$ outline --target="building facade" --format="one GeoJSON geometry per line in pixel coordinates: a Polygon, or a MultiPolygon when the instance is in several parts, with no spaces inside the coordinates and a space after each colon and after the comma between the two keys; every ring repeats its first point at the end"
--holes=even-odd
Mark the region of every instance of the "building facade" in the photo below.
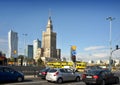
{"type": "Polygon", "coordinates": [[[56,57],[57,57],[56,44],[56,34],[57,33],[53,32],[53,27],[51,17],[49,17],[48,22],[46,27],[46,31],[44,33],[43,31],[42,38],[42,47],[44,50],[43,56],[46,57],[50,57],[48,58],[53,57],[51,58],[56,57]]]}
{"type": "Polygon", "coordinates": [[[17,58],[18,56],[18,33],[11,30],[8,32],[8,45],[9,53],[9,57],[17,58]]]}
{"type": "Polygon", "coordinates": [[[36,60],[37,59],[41,58],[43,60],[50,60],[53,59],[51,60],[60,59],[61,54],[61,50],[56,48],[56,42],[57,38],[56,35],[58,35],[54,32],[53,31],[53,27],[51,17],[49,17],[48,22],[46,27],[46,31],[43,31],[42,34],[42,47],[38,49],[37,54],[36,60]]]}
{"type": "Polygon", "coordinates": [[[27,58],[32,59],[33,59],[33,45],[27,45],[26,50],[26,54],[27,58]]]}
{"type": "Polygon", "coordinates": [[[38,48],[41,48],[41,41],[38,39],[37,39],[33,41],[33,59],[36,59],[34,60],[38,59],[37,56],[37,52],[38,48]]]}

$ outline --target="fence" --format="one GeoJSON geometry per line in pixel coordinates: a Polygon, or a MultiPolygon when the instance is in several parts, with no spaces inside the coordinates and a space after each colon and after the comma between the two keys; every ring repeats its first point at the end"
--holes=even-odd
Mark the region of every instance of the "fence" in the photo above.
{"type": "MultiPolygon", "coordinates": [[[[7,66],[16,70],[24,73],[24,75],[36,75],[38,71],[44,68],[45,67],[40,66],[42,67],[34,66],[7,66]]],[[[115,68],[112,72],[116,75],[120,77],[120,67],[116,67],[118,68],[115,68]]]]}
{"type": "Polygon", "coordinates": [[[37,72],[43,68],[45,67],[32,66],[7,66],[9,67],[21,72],[22,72],[26,75],[36,75],[37,72]]]}

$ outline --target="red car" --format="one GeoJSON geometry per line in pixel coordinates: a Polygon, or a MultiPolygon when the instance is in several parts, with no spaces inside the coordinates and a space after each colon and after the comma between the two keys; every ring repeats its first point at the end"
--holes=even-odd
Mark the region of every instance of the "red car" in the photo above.
{"type": "Polygon", "coordinates": [[[43,79],[45,79],[46,75],[50,68],[48,67],[49,68],[45,68],[41,70],[37,73],[37,77],[39,77],[43,79]]]}
{"type": "Polygon", "coordinates": [[[83,74],[82,73],[82,77],[83,83],[84,81],[86,85],[94,84],[99,85],[113,84],[118,84],[119,82],[119,77],[114,75],[113,73],[108,70],[91,70],[87,72],[83,74]]]}

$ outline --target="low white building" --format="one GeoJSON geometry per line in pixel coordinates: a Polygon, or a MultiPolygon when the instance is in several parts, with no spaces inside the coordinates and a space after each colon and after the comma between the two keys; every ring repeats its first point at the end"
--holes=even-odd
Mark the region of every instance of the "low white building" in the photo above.
{"type": "Polygon", "coordinates": [[[97,59],[96,64],[103,64],[103,61],[102,60],[98,60],[97,59]]]}
{"type": "Polygon", "coordinates": [[[118,59],[114,60],[115,62],[114,61],[115,65],[116,66],[120,64],[120,60],[116,60],[118,59]]]}
{"type": "Polygon", "coordinates": [[[93,64],[94,62],[95,61],[91,60],[87,62],[90,64],[93,64]]]}

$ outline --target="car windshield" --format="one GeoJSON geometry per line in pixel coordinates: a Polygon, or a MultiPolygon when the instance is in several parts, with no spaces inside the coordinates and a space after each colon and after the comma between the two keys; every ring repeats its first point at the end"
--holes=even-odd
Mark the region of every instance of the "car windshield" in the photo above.
{"type": "Polygon", "coordinates": [[[58,70],[56,69],[50,69],[49,72],[52,73],[56,72],[58,70]]]}
{"type": "Polygon", "coordinates": [[[41,70],[43,72],[44,71],[48,71],[49,69],[50,68],[46,68],[41,70]]]}
{"type": "Polygon", "coordinates": [[[97,66],[87,66],[86,69],[103,69],[101,67],[97,66]]]}
{"type": "Polygon", "coordinates": [[[98,70],[90,70],[86,73],[88,74],[92,74],[96,75],[100,73],[100,71],[98,70]]]}

